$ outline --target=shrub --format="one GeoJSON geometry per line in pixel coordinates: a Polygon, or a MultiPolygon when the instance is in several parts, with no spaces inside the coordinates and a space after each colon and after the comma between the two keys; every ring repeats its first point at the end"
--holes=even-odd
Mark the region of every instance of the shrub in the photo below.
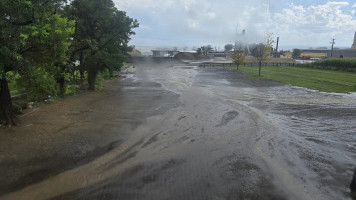
{"type": "Polygon", "coordinates": [[[95,88],[94,90],[98,92],[101,92],[103,90],[102,85],[103,81],[105,80],[101,72],[99,72],[96,79],[95,88]]]}
{"type": "Polygon", "coordinates": [[[57,85],[56,81],[53,75],[49,74],[44,68],[38,67],[28,67],[18,80],[18,83],[21,88],[24,88],[27,96],[28,101],[41,101],[45,99],[50,95],[54,96],[58,93],[59,89],[57,85]]]}
{"type": "Polygon", "coordinates": [[[354,69],[356,69],[356,58],[327,58],[329,59],[320,60],[310,64],[312,67],[329,68],[334,68],[340,70],[347,70],[351,68],[354,69]]]}

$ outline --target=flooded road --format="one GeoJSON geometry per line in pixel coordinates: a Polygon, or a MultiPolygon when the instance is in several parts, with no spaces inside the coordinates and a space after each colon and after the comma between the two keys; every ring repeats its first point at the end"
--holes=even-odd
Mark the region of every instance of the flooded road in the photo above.
{"type": "MultiPolygon", "coordinates": [[[[250,199],[351,199],[349,187],[356,163],[356,94],[336,94],[324,93],[281,84],[271,81],[246,78],[245,74],[217,68],[201,68],[170,59],[162,60],[149,59],[135,62],[136,70],[134,74],[128,74],[125,80],[111,85],[114,89],[109,95],[110,103],[121,105],[109,105],[106,100],[98,101],[101,107],[113,121],[95,121],[111,127],[103,130],[97,129],[91,134],[101,134],[107,138],[102,143],[106,151],[87,162],[59,172],[54,175],[26,186],[21,189],[5,194],[0,199],[84,199],[250,199]]],[[[103,140],[96,137],[97,142],[103,140]]]]}

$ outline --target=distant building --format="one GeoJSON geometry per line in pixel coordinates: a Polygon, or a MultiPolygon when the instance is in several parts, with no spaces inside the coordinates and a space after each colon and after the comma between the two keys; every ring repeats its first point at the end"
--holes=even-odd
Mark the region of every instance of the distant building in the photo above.
{"type": "Polygon", "coordinates": [[[321,54],[325,55],[326,58],[331,57],[337,58],[344,57],[344,58],[349,57],[356,57],[356,49],[334,49],[333,51],[329,50],[319,50],[305,49],[301,49],[301,53],[303,54],[304,53],[318,54],[321,55],[321,54]],[[331,54],[332,52],[332,56],[331,54]]]}
{"type": "Polygon", "coordinates": [[[176,50],[153,50],[152,49],[153,57],[173,57],[178,53],[180,52],[176,50]]]}
{"type": "Polygon", "coordinates": [[[207,56],[216,57],[227,57],[231,56],[232,52],[219,52],[211,51],[207,53],[207,56]]]}
{"type": "Polygon", "coordinates": [[[301,49],[301,53],[304,54],[308,53],[313,54],[325,55],[325,57],[343,58],[352,57],[356,58],[356,31],[355,33],[354,40],[352,45],[350,49],[339,49],[335,48],[333,51],[329,49],[301,49]]]}

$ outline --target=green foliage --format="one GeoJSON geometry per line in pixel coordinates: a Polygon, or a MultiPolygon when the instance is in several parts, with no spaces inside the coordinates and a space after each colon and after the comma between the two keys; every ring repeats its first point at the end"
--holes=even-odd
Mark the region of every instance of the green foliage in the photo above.
{"type": "Polygon", "coordinates": [[[255,47],[252,50],[252,55],[258,60],[259,66],[259,76],[261,76],[261,71],[262,63],[267,63],[271,56],[270,55],[272,51],[272,47],[274,42],[272,33],[268,33],[266,36],[266,37],[264,42],[259,44],[255,47]]]}
{"type": "Polygon", "coordinates": [[[308,65],[307,66],[317,67],[324,68],[329,68],[333,69],[342,70],[356,69],[356,58],[327,58],[329,59],[320,60],[315,62],[308,65]]]}
{"type": "Polygon", "coordinates": [[[8,84],[10,91],[13,90],[20,90],[21,88],[17,85],[16,81],[20,78],[20,75],[17,73],[11,72],[7,72],[6,75],[6,79],[8,80],[8,84]]]}
{"type": "Polygon", "coordinates": [[[65,89],[64,95],[68,96],[66,95],[72,95],[77,93],[77,89],[75,85],[70,85],[70,86],[65,88],[65,89]]]}
{"type": "MultiPolygon", "coordinates": [[[[0,26],[1,24],[0,35],[0,64],[3,73],[9,72],[20,75],[19,83],[26,88],[29,98],[33,100],[36,99],[41,100],[47,93],[55,93],[56,83],[53,78],[57,76],[58,71],[57,64],[64,63],[68,60],[68,52],[71,41],[70,37],[74,34],[74,30],[75,22],[66,20],[68,19],[54,11],[61,10],[62,0],[45,1],[34,0],[32,1],[18,0],[4,0],[0,2],[0,10],[6,17],[0,18],[0,26]]],[[[10,80],[10,87],[18,89],[19,86],[14,86],[14,81],[10,80]]]]}
{"type": "Polygon", "coordinates": [[[24,108],[23,107],[19,102],[15,101],[14,103],[13,101],[13,112],[16,114],[23,114],[23,109],[26,109],[24,108]]]}
{"type": "Polygon", "coordinates": [[[273,39],[273,35],[272,33],[268,33],[265,38],[264,42],[257,45],[252,49],[252,55],[257,59],[259,63],[266,63],[271,56],[272,48],[273,45],[275,41],[273,39]]]}
{"type": "Polygon", "coordinates": [[[119,70],[128,56],[127,52],[131,50],[128,46],[130,36],[134,34],[132,30],[138,26],[138,22],[127,16],[125,12],[116,9],[112,0],[98,0],[94,1],[90,0],[73,0],[70,6],[67,7],[67,12],[71,19],[76,20],[76,28],[72,47],[72,58],[80,60],[80,66],[77,67],[88,71],[90,77],[89,82],[91,90],[94,88],[93,84],[95,84],[96,76],[98,72],[107,69],[111,72],[115,70],[119,70]]]}
{"type": "Polygon", "coordinates": [[[235,52],[233,53],[232,53],[231,57],[233,61],[233,63],[237,64],[238,65],[243,64],[245,62],[246,54],[245,52],[235,52]]]}
{"type": "Polygon", "coordinates": [[[100,92],[103,91],[102,84],[105,79],[102,73],[98,73],[97,78],[95,83],[95,87],[94,91],[100,92]]]}
{"type": "MultiPolygon", "coordinates": [[[[95,83],[96,75],[100,72],[104,72],[98,79],[112,75],[113,71],[120,70],[131,49],[127,46],[131,35],[135,34],[132,30],[138,26],[137,21],[128,17],[124,11],[116,10],[113,0],[53,0],[49,1],[39,0],[0,0],[0,7],[0,78],[5,84],[9,81],[9,86],[12,91],[24,88],[29,101],[39,101],[44,99],[49,95],[63,94],[74,94],[76,90],[76,81],[79,76],[78,71],[85,72],[91,79],[90,84],[95,83]]],[[[0,107],[0,121],[12,121],[9,113],[11,102],[9,90],[5,87],[0,96],[3,103],[0,107]]]]}
{"type": "Polygon", "coordinates": [[[7,0],[2,0],[0,3],[0,10],[6,17],[0,18],[0,24],[2,28],[0,31],[0,41],[2,45],[0,51],[0,57],[7,57],[7,59],[1,59],[0,61],[1,65],[5,66],[5,71],[11,71],[16,69],[24,64],[23,61],[28,62],[25,64],[36,63],[45,63],[50,67],[52,63],[64,61],[66,53],[70,44],[70,37],[74,32],[74,22],[70,22],[59,14],[55,14],[54,10],[58,9],[62,1],[56,0],[45,3],[43,1],[7,0]]]}
{"type": "Polygon", "coordinates": [[[49,97],[48,96],[48,95],[55,96],[58,92],[58,88],[56,82],[56,81],[53,76],[49,73],[48,73],[44,67],[31,66],[26,68],[26,70],[23,74],[18,80],[18,84],[20,87],[25,89],[26,96],[29,101],[41,101],[49,97]]]}
{"type": "Polygon", "coordinates": [[[113,73],[107,69],[104,70],[100,73],[104,80],[105,80],[109,79],[113,77],[113,73]]]}
{"type": "Polygon", "coordinates": [[[64,73],[65,81],[65,82],[69,84],[70,85],[67,85],[64,89],[64,94],[65,96],[70,95],[76,94],[77,92],[76,82],[75,77],[79,75],[77,74],[80,72],[75,71],[72,73],[64,73]]]}

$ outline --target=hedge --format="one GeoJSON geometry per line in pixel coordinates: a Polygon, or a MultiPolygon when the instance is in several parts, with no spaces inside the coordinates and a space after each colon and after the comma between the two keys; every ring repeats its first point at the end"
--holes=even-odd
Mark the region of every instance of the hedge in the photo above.
{"type": "Polygon", "coordinates": [[[329,59],[325,59],[317,61],[314,62],[306,65],[307,66],[317,68],[330,69],[334,70],[351,71],[356,71],[356,58],[327,58],[329,59]]]}

